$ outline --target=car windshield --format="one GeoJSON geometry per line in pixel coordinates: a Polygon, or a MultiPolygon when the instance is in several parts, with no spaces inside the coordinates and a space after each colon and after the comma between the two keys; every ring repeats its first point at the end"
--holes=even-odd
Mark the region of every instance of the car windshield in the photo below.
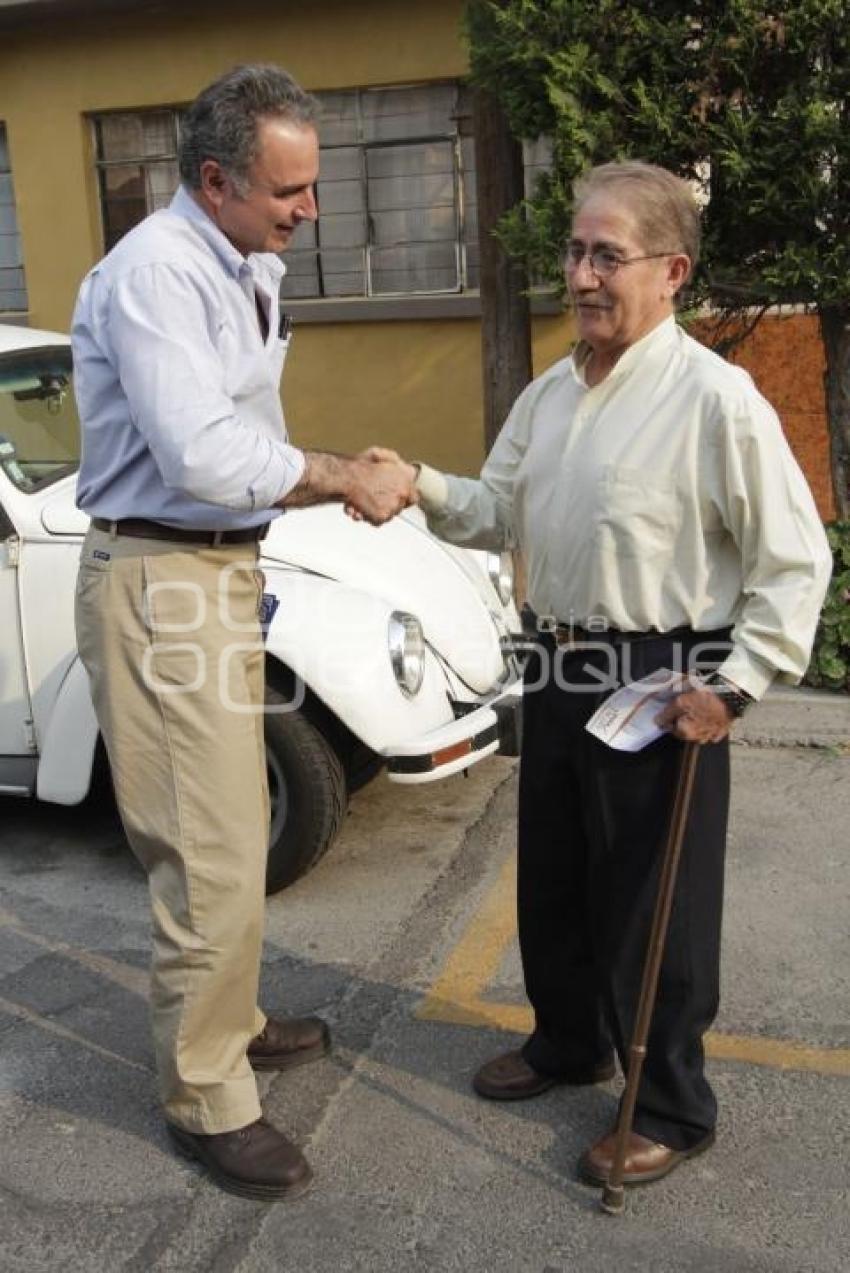
{"type": "Polygon", "coordinates": [[[42,489],[76,469],[79,462],[79,425],[71,384],[71,350],[66,346],[26,349],[0,354],[0,467],[17,488],[28,493],[42,489]]]}

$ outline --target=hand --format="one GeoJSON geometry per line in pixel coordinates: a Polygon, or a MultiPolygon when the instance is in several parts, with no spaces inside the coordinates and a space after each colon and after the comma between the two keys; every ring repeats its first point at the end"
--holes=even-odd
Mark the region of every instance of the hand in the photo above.
{"type": "Polygon", "coordinates": [[[404,463],[399,453],[393,449],[379,446],[373,445],[358,453],[356,458],[370,462],[393,461],[400,463],[404,463]]]}
{"type": "Polygon", "coordinates": [[[683,741],[694,741],[702,744],[719,742],[728,735],[735,718],[721,698],[710,689],[696,688],[676,696],[656,718],[655,722],[683,741]]]}
{"type": "Polygon", "coordinates": [[[361,453],[354,462],[357,467],[354,481],[345,502],[345,511],[355,520],[365,520],[374,525],[380,525],[389,520],[404,508],[416,502],[415,484],[416,472],[414,467],[403,462],[396,453],[378,448],[370,448],[368,452],[361,453]]]}
{"type": "MultiPolygon", "coordinates": [[[[417,503],[418,499],[415,490],[415,483],[417,475],[417,470],[415,466],[407,464],[395,450],[378,446],[372,446],[357,454],[356,460],[371,464],[393,464],[400,467],[406,474],[409,484],[408,500],[400,507],[404,507],[417,503]]],[[[356,521],[370,520],[351,500],[347,500],[344,505],[344,509],[347,515],[356,521]]]]}

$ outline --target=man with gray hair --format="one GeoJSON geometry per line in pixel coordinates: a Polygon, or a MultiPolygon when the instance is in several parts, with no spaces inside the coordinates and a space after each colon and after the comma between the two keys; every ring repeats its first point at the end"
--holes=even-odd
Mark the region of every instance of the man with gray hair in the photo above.
{"type": "MultiPolygon", "coordinates": [[[[526,669],[518,815],[518,922],[525,983],[535,1026],[523,1045],[485,1061],[472,1080],[477,1094],[500,1102],[534,1098],[558,1085],[588,1085],[614,1077],[616,1055],[626,1071],[667,825],[686,741],[701,745],[657,999],[625,1158],[623,1184],[638,1185],[661,1179],[714,1142],[718,1103],[705,1073],[703,1039],[718,1009],[723,876],[729,791],[729,735],[737,717],[777,678],[797,682],[805,671],[832,560],[814,502],[771,408],[746,373],[699,344],[675,322],[676,299],[699,259],[699,212],[688,184],[660,167],[628,160],[592,168],[577,182],[564,266],[579,340],[574,350],[525,388],[476,481],[418,466],[417,491],[433,531],[453,543],[496,550],[518,542],[526,557],[529,601],[538,618],[535,648],[526,669]],[[708,670],[671,701],[659,718],[666,735],[637,753],[613,750],[585,729],[590,718],[614,686],[664,670],[708,670]]],[[[608,1127],[580,1156],[577,1172],[587,1183],[605,1184],[614,1159],[615,1133],[608,1127]]]]}
{"type": "Polygon", "coordinates": [[[287,441],[278,388],[288,342],[279,326],[280,260],[300,222],[315,220],[318,153],[314,100],[277,66],[236,67],[202,92],[181,123],[180,187],[169,207],[153,214],[127,234],[83,280],[74,317],[72,338],[83,445],[77,503],[92,519],[80,562],[76,610],[77,633],[128,839],[148,873],[153,916],[152,1019],[157,1065],[168,1127],[181,1150],[203,1162],[222,1187],[248,1197],[273,1198],[303,1191],[312,1174],[299,1149],[262,1118],[253,1069],[286,1069],[327,1053],[328,1029],[318,1018],[270,1020],[257,1007],[269,817],[263,742],[264,661],[259,624],[262,578],[257,566],[259,544],[272,519],[286,510],[336,500],[377,526],[412,501],[409,478],[387,455],[348,458],[298,450],[287,441]]]}

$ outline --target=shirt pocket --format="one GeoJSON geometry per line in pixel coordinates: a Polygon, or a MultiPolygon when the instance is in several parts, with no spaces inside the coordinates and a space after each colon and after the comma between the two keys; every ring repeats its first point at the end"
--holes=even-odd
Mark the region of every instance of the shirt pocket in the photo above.
{"type": "Polygon", "coordinates": [[[292,338],[291,334],[285,338],[276,337],[271,346],[270,355],[273,376],[279,379],[283,369],[289,350],[292,338]]]}
{"type": "Polygon", "coordinates": [[[599,550],[621,557],[652,560],[672,555],[681,519],[680,502],[674,479],[663,475],[646,475],[643,471],[608,465],[599,480],[594,531],[595,544],[599,550]]]}

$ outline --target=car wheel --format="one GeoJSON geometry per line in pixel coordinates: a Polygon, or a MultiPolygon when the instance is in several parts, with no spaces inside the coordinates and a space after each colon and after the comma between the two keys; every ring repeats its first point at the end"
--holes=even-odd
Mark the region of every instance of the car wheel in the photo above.
{"type": "MultiPolygon", "coordinates": [[[[270,835],[265,892],[272,894],[288,886],[311,869],[329,849],[338,832],[347,807],[348,797],[344,769],[334,749],[317,727],[298,709],[282,713],[267,713],[265,717],[265,741],[271,812],[270,835]]],[[[287,701],[284,695],[269,686],[265,699],[271,707],[278,707],[287,701]]]]}

